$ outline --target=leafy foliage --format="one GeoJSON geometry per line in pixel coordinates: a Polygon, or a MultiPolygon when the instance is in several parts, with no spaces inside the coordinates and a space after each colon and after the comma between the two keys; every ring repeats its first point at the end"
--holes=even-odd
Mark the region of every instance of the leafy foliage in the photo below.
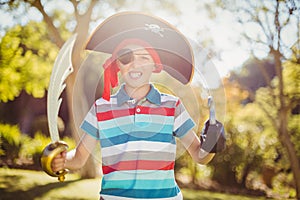
{"type": "MultiPolygon", "coordinates": [[[[1,141],[0,152],[1,160],[0,165],[6,165],[14,167],[18,165],[24,165],[23,168],[27,165],[34,165],[36,169],[39,165],[39,160],[42,152],[45,147],[51,142],[50,138],[45,136],[43,133],[39,132],[35,133],[35,136],[32,138],[24,134],[22,134],[17,125],[0,124],[0,137],[1,141]]],[[[74,140],[67,137],[62,139],[68,144],[70,149],[75,148],[75,144],[74,140]]]]}
{"type": "Polygon", "coordinates": [[[1,158],[2,158],[8,162],[14,162],[14,161],[18,156],[19,151],[21,147],[21,133],[17,125],[12,125],[14,126],[7,124],[0,124],[0,139],[1,143],[0,148],[0,154],[1,158]]]}
{"type": "MultiPolygon", "coordinates": [[[[23,135],[22,145],[20,150],[19,155],[20,158],[32,161],[35,165],[39,164],[40,157],[44,149],[47,145],[51,143],[51,142],[50,138],[45,136],[43,133],[39,132],[37,132],[34,137],[34,138],[29,137],[25,135],[23,135]]],[[[75,147],[75,142],[71,139],[66,137],[61,140],[65,141],[69,146],[71,150],[72,149],[75,147]]]]}
{"type": "Polygon", "coordinates": [[[299,160],[300,160],[300,128],[299,124],[300,120],[300,108],[299,110],[300,104],[300,79],[299,81],[300,73],[300,63],[290,62],[291,61],[284,63],[283,77],[286,86],[284,91],[288,101],[289,101],[291,113],[289,116],[288,125],[288,129],[290,133],[292,141],[295,146],[299,160]]]}
{"type": "MultiPolygon", "coordinates": [[[[216,168],[212,178],[224,184],[232,183],[239,184],[249,188],[255,187],[253,183],[262,180],[268,182],[262,182],[273,189],[273,193],[279,195],[288,194],[295,197],[295,191],[292,185],[291,164],[285,148],[282,147],[282,142],[278,136],[278,123],[277,118],[279,110],[279,103],[278,78],[276,77],[270,82],[270,86],[261,87],[255,91],[243,90],[244,86],[232,79],[224,81],[226,90],[227,98],[229,102],[227,109],[226,123],[227,143],[227,148],[225,152],[215,158],[211,164],[216,168]],[[256,92],[252,102],[247,104],[242,104],[250,93],[256,92]],[[269,175],[265,169],[272,170],[269,175]]],[[[296,110],[293,114],[292,110],[298,106],[299,102],[299,81],[297,77],[299,77],[300,69],[298,65],[292,62],[285,62],[283,70],[283,79],[286,86],[284,89],[285,101],[290,106],[286,108],[288,113],[288,128],[293,144],[294,144],[299,158],[299,142],[300,137],[299,122],[299,114],[296,110]]]]}
{"type": "Polygon", "coordinates": [[[45,95],[45,91],[48,84],[52,66],[57,53],[57,48],[51,41],[46,27],[44,23],[36,22],[31,22],[24,27],[17,25],[7,32],[5,36],[2,39],[0,45],[0,101],[6,102],[13,99],[18,96],[23,89],[29,94],[30,94],[37,98],[43,97],[45,95]]]}

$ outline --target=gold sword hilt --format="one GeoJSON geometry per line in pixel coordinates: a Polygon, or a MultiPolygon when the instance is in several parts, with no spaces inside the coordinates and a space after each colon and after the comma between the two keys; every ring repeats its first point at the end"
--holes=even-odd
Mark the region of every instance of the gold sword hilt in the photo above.
{"type": "Polygon", "coordinates": [[[59,141],[51,143],[45,147],[42,153],[40,161],[41,161],[41,166],[44,171],[49,175],[53,177],[58,177],[58,179],[61,183],[62,182],[65,180],[65,176],[68,172],[68,170],[66,169],[61,170],[57,172],[54,172],[52,169],[51,164],[54,158],[58,155],[65,151],[67,151],[68,147],[67,143],[66,143],[62,141],[59,141]]]}

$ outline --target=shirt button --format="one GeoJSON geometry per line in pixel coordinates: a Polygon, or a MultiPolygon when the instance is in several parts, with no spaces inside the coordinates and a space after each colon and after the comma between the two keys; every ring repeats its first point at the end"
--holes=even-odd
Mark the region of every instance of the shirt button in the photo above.
{"type": "Polygon", "coordinates": [[[137,108],[136,111],[138,113],[141,111],[140,108],[137,108]]]}

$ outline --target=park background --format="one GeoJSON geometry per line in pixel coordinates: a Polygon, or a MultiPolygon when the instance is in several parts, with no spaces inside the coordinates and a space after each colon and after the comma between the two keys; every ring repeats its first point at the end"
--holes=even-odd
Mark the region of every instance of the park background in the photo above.
{"type": "MultiPolygon", "coordinates": [[[[300,199],[300,85],[300,25],[299,21],[300,11],[300,2],[295,0],[270,0],[266,1],[246,0],[212,0],[198,1],[194,0],[180,1],[165,0],[161,1],[118,0],[48,1],[36,0],[16,1],[2,0],[0,4],[0,159],[0,199],[97,199],[100,181],[98,156],[92,156],[82,170],[68,174],[66,182],[62,183],[42,172],[39,163],[39,157],[44,147],[50,142],[46,111],[46,99],[51,71],[58,52],[66,40],[76,32],[77,38],[73,55],[74,71],[66,81],[67,87],[62,95],[63,101],[59,115],[60,136],[74,149],[80,134],[75,117],[82,118],[89,107],[90,99],[83,98],[88,95],[83,88],[77,87],[82,84],[87,88],[98,78],[93,75],[87,79],[80,79],[86,72],[82,68],[86,55],[82,48],[91,32],[99,23],[109,16],[120,11],[141,11],[159,16],[174,25],[188,37],[197,42],[205,51],[207,56],[219,75],[219,85],[208,89],[216,99],[217,116],[225,125],[227,140],[227,149],[215,157],[211,163],[206,166],[195,164],[184,151],[176,161],[176,175],[179,184],[183,189],[185,199],[249,199],[267,198],[282,199],[300,199]],[[75,98],[74,91],[82,98],[75,98]],[[82,105],[74,110],[74,105],[82,105]]],[[[208,114],[204,98],[199,98],[207,89],[204,85],[192,84],[188,87],[199,96],[196,103],[202,116],[197,127],[199,133],[208,114]]],[[[189,92],[181,94],[188,110],[193,111],[195,100],[188,100],[189,92]]],[[[94,69],[89,68],[88,73],[101,74],[101,65],[94,69]]],[[[101,80],[96,80],[100,83],[93,97],[99,97],[101,89],[101,80]]],[[[207,65],[203,73],[209,73],[210,69],[207,65]]]]}

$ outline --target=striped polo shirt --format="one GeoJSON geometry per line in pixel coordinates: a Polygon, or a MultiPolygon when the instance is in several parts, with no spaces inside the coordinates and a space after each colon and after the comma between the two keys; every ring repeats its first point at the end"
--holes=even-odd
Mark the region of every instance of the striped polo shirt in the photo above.
{"type": "Polygon", "coordinates": [[[174,168],[176,153],[176,137],[182,137],[195,126],[193,121],[181,102],[178,98],[167,94],[161,94],[151,83],[151,89],[145,98],[139,101],[130,98],[125,91],[123,84],[117,93],[111,96],[110,102],[101,98],[96,101],[84,119],[81,127],[84,131],[100,141],[101,148],[103,176],[100,195],[106,200],[151,199],[169,200],[172,199],[182,199],[182,195],[175,181],[174,168]]]}

